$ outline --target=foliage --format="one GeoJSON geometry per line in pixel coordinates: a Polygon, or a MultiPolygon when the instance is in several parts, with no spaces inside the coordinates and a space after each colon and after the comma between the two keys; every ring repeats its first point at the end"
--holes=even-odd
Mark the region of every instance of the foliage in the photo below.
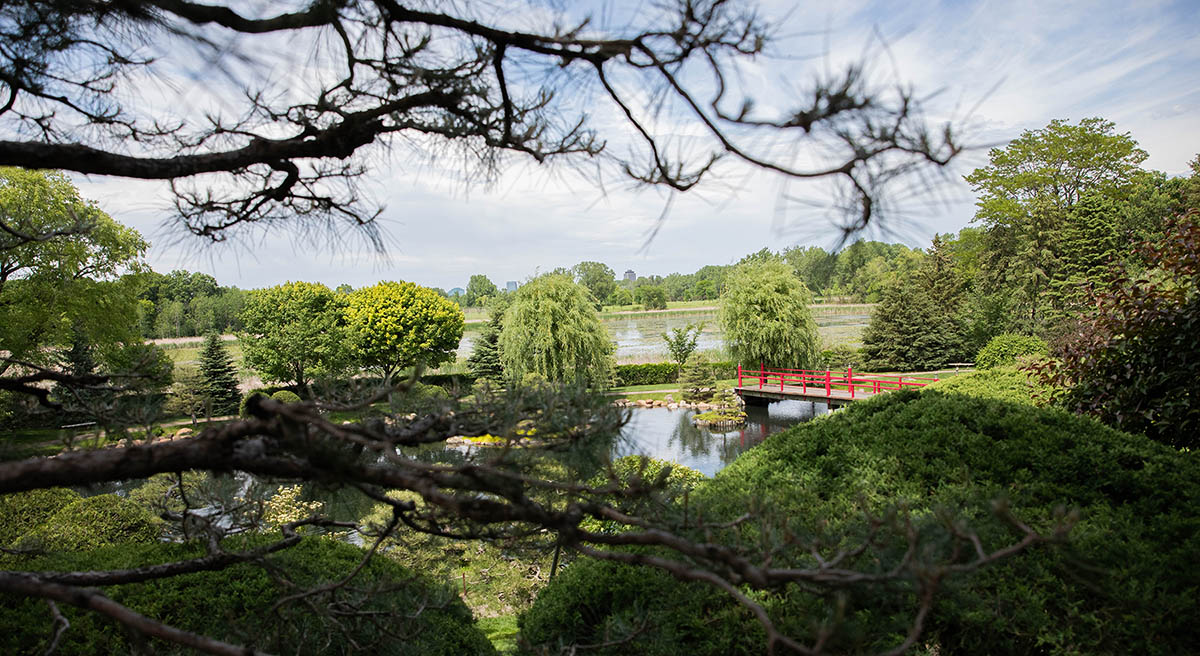
{"type": "Polygon", "coordinates": [[[292,383],[306,390],[314,379],[345,371],[347,358],[345,343],[346,335],[342,310],[344,299],[324,285],[304,282],[289,282],[278,286],[251,291],[241,314],[245,332],[239,334],[245,366],[258,372],[264,381],[292,383]]]}
{"type": "Polygon", "coordinates": [[[1041,368],[1047,382],[1066,391],[1059,401],[1072,411],[1094,415],[1106,423],[1125,430],[1143,432],[1153,438],[1177,446],[1200,447],[1200,405],[1194,397],[1195,382],[1200,375],[1200,347],[1194,336],[1200,331],[1200,214],[1195,211],[1172,224],[1161,241],[1144,243],[1139,247],[1150,267],[1140,275],[1123,266],[1114,271],[1112,281],[1093,296],[1093,310],[1079,320],[1056,350],[1062,365],[1049,364],[1041,368]]]}
{"type": "Polygon", "coordinates": [[[960,316],[963,300],[963,285],[953,264],[948,243],[936,235],[927,257],[915,273],[898,281],[884,293],[882,302],[872,312],[871,320],[863,335],[863,355],[869,368],[899,370],[916,370],[937,368],[962,357],[964,328],[960,316]]]}
{"type": "Polygon", "coordinates": [[[666,345],[669,353],[678,366],[682,367],[692,353],[696,350],[699,339],[705,324],[695,325],[688,323],[685,327],[672,329],[671,334],[664,333],[660,334],[666,345]]]}
{"type": "Polygon", "coordinates": [[[484,328],[474,341],[471,353],[467,360],[467,367],[475,381],[486,381],[494,385],[500,383],[504,377],[499,341],[503,325],[504,313],[508,305],[508,296],[496,297],[489,305],[490,318],[484,328]]]}
{"type": "Polygon", "coordinates": [[[847,344],[839,344],[821,351],[816,369],[834,371],[844,371],[850,369],[862,370],[866,364],[861,349],[853,347],[847,344]]]}
{"type": "Polygon", "coordinates": [[[403,368],[416,365],[431,367],[452,359],[463,334],[464,316],[459,306],[428,289],[412,283],[388,281],[354,291],[348,298],[345,313],[354,361],[365,368],[376,371],[387,381],[403,368]]]}
{"type": "Polygon", "coordinates": [[[243,396],[239,404],[238,412],[238,416],[244,418],[249,416],[247,409],[247,406],[251,397],[260,396],[268,397],[272,395],[263,389],[256,389],[248,392],[243,396]]]}
{"type": "MultiPolygon", "coordinates": [[[[767,522],[762,533],[753,522],[726,533],[711,527],[711,542],[763,544],[766,550],[787,539],[813,545],[828,557],[867,535],[867,514],[886,522],[890,508],[906,514],[925,546],[912,553],[904,549],[904,522],[897,527],[898,549],[884,549],[888,533],[876,534],[876,547],[844,559],[838,567],[870,566],[881,574],[904,558],[952,558],[949,544],[937,537],[949,528],[977,531],[986,550],[1012,539],[1005,512],[1041,528],[1079,511],[1067,545],[1031,549],[942,588],[944,597],[927,618],[924,643],[931,652],[1007,654],[1172,654],[1185,652],[1200,638],[1193,595],[1200,581],[1190,564],[1200,543],[1200,462],[1142,437],[1122,433],[1069,413],[931,390],[891,392],[769,438],[692,492],[689,504],[712,527],[750,511],[767,522]]],[[[680,582],[653,569],[580,560],[553,582],[522,620],[523,635],[532,643],[607,644],[599,653],[762,653],[765,647],[758,624],[707,588],[680,582]]],[[[913,600],[899,582],[818,596],[792,586],[772,593],[752,593],[781,628],[798,637],[832,629],[826,648],[832,653],[862,653],[895,645],[911,618],[913,600]]],[[[772,567],[812,566],[810,559],[777,551],[772,567]]]]}
{"type": "Polygon", "coordinates": [[[614,369],[614,385],[620,387],[628,386],[666,384],[676,382],[679,375],[679,367],[673,363],[646,363],[642,364],[616,365],[614,369]]]}
{"type": "Polygon", "coordinates": [[[302,498],[302,485],[285,485],[279,487],[272,496],[263,503],[262,519],[268,526],[277,528],[286,524],[321,515],[324,504],[319,501],[307,501],[302,498]]]}
{"type": "Polygon", "coordinates": [[[735,362],[756,367],[762,364],[772,367],[807,369],[815,365],[818,351],[817,330],[809,307],[811,294],[788,266],[776,257],[762,262],[739,265],[727,278],[725,291],[721,298],[720,318],[726,342],[735,362]]]}
{"type": "Polygon", "coordinates": [[[225,347],[223,340],[215,333],[210,333],[206,336],[200,355],[199,370],[210,405],[210,411],[213,416],[223,416],[231,414],[236,411],[241,397],[236,368],[232,359],[225,347]]]}
{"type": "Polygon", "coordinates": [[[667,299],[665,290],[659,285],[649,284],[636,286],[634,293],[635,302],[643,305],[646,310],[661,310],[667,308],[667,299]]]}
{"type": "Polygon", "coordinates": [[[166,410],[172,414],[180,414],[192,418],[193,422],[200,416],[205,414],[209,407],[209,396],[206,383],[198,370],[191,368],[180,368],[174,372],[174,381],[170,387],[166,410]]]}
{"type": "Polygon", "coordinates": [[[977,169],[965,178],[979,195],[974,221],[983,224],[984,253],[979,288],[984,294],[1001,294],[1007,299],[1006,324],[1002,328],[1012,332],[1045,334],[1070,306],[1070,293],[1081,280],[1069,283],[1071,276],[1121,254],[1115,244],[1137,221],[1138,211],[1123,212],[1103,205],[1128,197],[1147,156],[1128,133],[1117,133],[1114,124],[1099,118],[1087,118],[1074,125],[1056,119],[1041,130],[1026,131],[1004,148],[990,150],[988,166],[977,169]],[[1127,215],[1132,222],[1118,218],[1127,215]]]}
{"type": "Polygon", "coordinates": [[[234,287],[221,287],[213,277],[203,273],[174,270],[167,274],[148,271],[143,275],[144,286],[139,296],[139,319],[144,337],[177,337],[241,331],[243,327],[239,317],[247,297],[247,293],[234,287]]]}
{"type": "Polygon", "coordinates": [[[574,266],[571,271],[576,282],[586,288],[591,294],[594,300],[597,311],[601,310],[604,303],[617,291],[618,287],[615,278],[615,272],[605,264],[592,261],[584,261],[574,266]]]}
{"type": "MultiPolygon", "coordinates": [[[[326,539],[310,538],[268,557],[271,570],[249,563],[211,572],[201,572],[105,588],[115,601],[148,616],[168,618],[177,627],[229,641],[246,643],[264,651],[299,654],[338,654],[350,652],[352,643],[384,656],[446,656],[495,654],[491,646],[472,624],[470,612],[447,589],[386,558],[374,558],[345,586],[310,597],[291,599],[272,612],[273,604],[296,592],[296,588],[276,580],[271,572],[281,573],[293,584],[304,588],[336,582],[353,572],[364,554],[360,548],[326,539]],[[345,610],[364,610],[363,614],[344,612],[336,618],[313,613],[306,601],[325,602],[335,594],[345,610]]],[[[64,571],[119,569],[199,557],[206,553],[202,544],[125,544],[87,552],[46,557],[24,564],[28,569],[64,571]]],[[[65,653],[84,654],[130,653],[135,647],[127,632],[98,615],[63,605],[62,610],[71,624],[59,648],[65,653]]],[[[51,631],[50,618],[39,601],[9,597],[0,601],[0,624],[9,629],[0,633],[0,651],[25,654],[29,646],[42,644],[51,631]]],[[[263,543],[261,537],[226,539],[221,546],[232,552],[263,543]]],[[[155,653],[182,653],[179,647],[151,640],[148,645],[155,653]]]]}
{"type": "Polygon", "coordinates": [[[81,495],[68,488],[45,488],[18,493],[0,495],[0,547],[9,546],[35,527],[39,526],[63,508],[79,500],[81,495]]]}
{"type": "Polygon", "coordinates": [[[615,306],[626,306],[634,304],[634,298],[632,294],[628,289],[622,288],[616,288],[607,299],[607,304],[615,306]]]}
{"type": "Polygon", "coordinates": [[[466,306],[473,307],[477,307],[481,306],[491,298],[496,297],[499,293],[498,289],[494,283],[486,276],[482,274],[476,274],[471,276],[468,283],[463,301],[466,306]]]}
{"type": "Polygon", "coordinates": [[[281,403],[297,403],[301,401],[300,397],[296,394],[288,390],[280,390],[273,393],[270,398],[281,403]]]}
{"type": "Polygon", "coordinates": [[[1008,365],[995,367],[979,371],[963,373],[934,383],[932,387],[948,394],[961,394],[974,397],[1030,405],[1045,405],[1050,391],[1048,387],[1039,383],[1030,373],[1015,366],[1008,365]]]}
{"type": "Polygon", "coordinates": [[[679,378],[679,382],[682,398],[686,401],[692,402],[709,400],[716,387],[716,380],[712,367],[706,358],[701,354],[693,353],[685,364],[679,378]]]}
{"type": "Polygon", "coordinates": [[[532,280],[521,287],[504,315],[504,325],[500,336],[501,356],[505,374],[508,378],[519,381],[527,373],[537,373],[552,381],[586,383],[592,385],[607,385],[611,374],[613,346],[610,338],[597,316],[588,291],[564,276],[551,274],[532,280]]]}
{"type": "Polygon", "coordinates": [[[127,543],[152,543],[157,541],[163,532],[163,523],[138,504],[114,494],[103,494],[79,499],[63,507],[40,523],[31,527],[13,546],[22,549],[38,549],[48,551],[86,551],[110,544],[127,543]]]}
{"type": "Polygon", "coordinates": [[[1002,334],[994,337],[981,349],[975,357],[975,366],[981,369],[990,369],[1015,364],[1020,356],[1040,355],[1044,356],[1049,354],[1049,346],[1044,340],[1033,336],[1014,334],[1002,334]]]}
{"type": "MultiPolygon", "coordinates": [[[[148,245],[138,232],[116,222],[93,203],[83,199],[68,178],[61,173],[0,167],[0,352],[13,359],[38,364],[51,364],[55,356],[53,347],[70,345],[76,333],[101,352],[117,344],[141,341],[136,320],[138,273],[146,267],[142,259],[148,245]],[[20,235],[44,236],[30,240],[21,239],[20,235]]],[[[9,368],[7,361],[0,361],[0,374],[9,368]]]]}

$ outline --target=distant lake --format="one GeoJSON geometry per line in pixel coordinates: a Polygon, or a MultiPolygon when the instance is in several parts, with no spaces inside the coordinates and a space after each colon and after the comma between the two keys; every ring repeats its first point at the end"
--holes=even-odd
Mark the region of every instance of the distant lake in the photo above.
{"type": "MultiPolygon", "coordinates": [[[[713,355],[724,352],[724,340],[716,312],[711,311],[632,315],[627,317],[612,317],[604,319],[603,323],[616,344],[616,360],[621,364],[665,361],[669,359],[661,334],[692,324],[704,323],[705,326],[698,343],[699,350],[713,355]]],[[[843,308],[829,306],[818,311],[815,316],[822,342],[832,344],[847,343],[857,346],[861,344],[861,335],[870,319],[870,306],[856,305],[843,308]]],[[[473,342],[480,332],[473,330],[464,335],[458,349],[458,356],[463,359],[470,354],[473,342]]]]}

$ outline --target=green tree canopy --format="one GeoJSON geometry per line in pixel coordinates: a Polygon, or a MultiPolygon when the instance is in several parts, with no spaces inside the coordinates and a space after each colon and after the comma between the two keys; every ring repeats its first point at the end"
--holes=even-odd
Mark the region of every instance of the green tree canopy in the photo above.
{"type": "Polygon", "coordinates": [[[592,261],[583,261],[573,267],[572,272],[576,281],[590,292],[595,300],[595,305],[597,310],[601,309],[603,303],[617,290],[616,276],[615,272],[605,264],[592,261]]]}
{"type": "Polygon", "coordinates": [[[471,276],[465,291],[464,306],[473,307],[481,306],[487,298],[495,297],[499,292],[496,286],[486,275],[480,274],[476,274],[471,276]]]}
{"type": "Polygon", "coordinates": [[[517,291],[511,305],[505,312],[500,340],[501,354],[505,375],[512,380],[520,380],[528,373],[536,373],[552,381],[606,385],[610,377],[614,347],[610,338],[595,312],[590,293],[566,276],[550,274],[528,282],[517,291]]]}
{"type": "Polygon", "coordinates": [[[634,297],[636,301],[644,306],[646,310],[666,309],[667,305],[667,298],[665,290],[661,285],[655,284],[645,284],[636,287],[634,297]]]}
{"type": "Polygon", "coordinates": [[[385,281],[356,291],[349,296],[345,308],[345,317],[351,339],[353,360],[360,366],[378,372],[387,382],[403,368],[416,365],[435,366],[453,358],[463,333],[464,317],[458,305],[442,297],[432,290],[409,282],[385,281]]]}
{"type": "Polygon", "coordinates": [[[726,280],[725,292],[721,296],[720,320],[724,330],[726,342],[735,361],[744,365],[796,368],[810,368],[815,365],[819,350],[817,328],[810,309],[811,295],[806,286],[794,274],[791,267],[777,257],[737,266],[726,280]]]}
{"type": "Polygon", "coordinates": [[[344,321],[341,309],[345,299],[320,283],[289,282],[273,287],[251,291],[241,315],[245,330],[239,334],[245,365],[259,373],[265,381],[291,382],[306,390],[315,378],[344,371],[347,360],[344,321]]]}
{"type": "MultiPolygon", "coordinates": [[[[148,245],[138,232],[118,223],[92,203],[83,199],[68,179],[61,173],[0,167],[0,351],[11,359],[50,365],[55,355],[46,347],[70,345],[75,332],[100,348],[140,340],[137,312],[138,275],[146,268],[142,258],[148,245]]],[[[0,362],[0,374],[9,367],[8,360],[0,362]]]]}

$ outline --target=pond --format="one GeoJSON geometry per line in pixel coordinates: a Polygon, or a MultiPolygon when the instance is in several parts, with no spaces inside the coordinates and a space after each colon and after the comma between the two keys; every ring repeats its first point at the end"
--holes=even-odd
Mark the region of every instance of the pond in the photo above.
{"type": "Polygon", "coordinates": [[[611,454],[614,458],[629,455],[644,455],[681,464],[711,476],[728,465],[742,453],[761,442],[768,436],[830,411],[826,404],[795,401],[780,401],[764,407],[747,406],[748,421],[744,427],[722,432],[696,427],[690,422],[696,411],[690,409],[644,408],[633,408],[629,423],[622,429],[621,438],[615,443],[611,454]]]}

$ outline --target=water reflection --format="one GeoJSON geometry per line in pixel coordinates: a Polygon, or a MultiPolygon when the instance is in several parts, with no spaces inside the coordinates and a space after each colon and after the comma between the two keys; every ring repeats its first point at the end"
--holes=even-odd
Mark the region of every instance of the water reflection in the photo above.
{"type": "Polygon", "coordinates": [[[827,404],[796,401],[780,401],[765,407],[747,407],[748,421],[744,427],[723,432],[692,426],[691,419],[696,411],[688,409],[646,408],[635,409],[628,424],[624,427],[612,453],[614,458],[629,455],[644,455],[685,465],[710,476],[726,466],[746,450],[760,443],[768,436],[829,411],[827,404]]]}

